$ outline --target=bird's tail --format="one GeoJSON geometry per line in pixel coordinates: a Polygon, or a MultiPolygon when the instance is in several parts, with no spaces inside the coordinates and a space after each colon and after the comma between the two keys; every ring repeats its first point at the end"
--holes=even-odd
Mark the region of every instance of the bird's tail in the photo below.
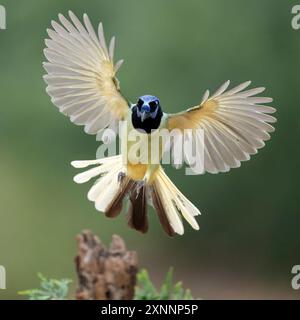
{"type": "Polygon", "coordinates": [[[182,235],[184,233],[184,229],[181,217],[185,218],[186,220],[194,229],[199,230],[198,224],[194,216],[200,215],[200,211],[180,192],[174,184],[169,178],[166,174],[162,167],[159,167],[155,178],[153,182],[149,187],[150,191],[150,197],[152,204],[156,211],[158,215],[160,221],[166,233],[171,236],[175,233],[182,235]]]}
{"type": "Polygon", "coordinates": [[[94,202],[97,210],[104,212],[107,217],[117,217],[122,211],[127,212],[128,225],[137,230],[144,233],[148,232],[148,224],[147,203],[151,204],[155,209],[164,230],[168,235],[172,236],[176,233],[183,235],[184,231],[181,215],[189,222],[194,229],[198,230],[199,227],[195,219],[196,215],[200,214],[199,210],[178,190],[165,173],[161,166],[157,171],[154,180],[149,184],[144,184],[140,181],[135,181],[126,175],[126,169],[123,165],[121,155],[88,161],[73,161],[72,164],[75,168],[84,168],[92,165],[96,166],[75,176],[73,180],[77,183],[83,183],[88,181],[92,178],[99,177],[88,193],[88,199],[94,202]]]}

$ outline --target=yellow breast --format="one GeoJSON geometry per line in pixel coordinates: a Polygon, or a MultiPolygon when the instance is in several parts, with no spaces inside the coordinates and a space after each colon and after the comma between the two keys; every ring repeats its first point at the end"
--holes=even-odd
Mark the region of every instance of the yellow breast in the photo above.
{"type": "Polygon", "coordinates": [[[128,163],[127,166],[127,174],[131,179],[136,180],[142,180],[144,177],[146,173],[148,166],[147,164],[134,164],[128,163]]]}
{"type": "MultiPolygon", "coordinates": [[[[151,176],[149,182],[153,180],[155,176],[156,170],[159,166],[159,162],[155,165],[151,164],[151,139],[150,135],[142,134],[134,129],[131,122],[131,117],[132,116],[128,115],[127,120],[127,125],[123,129],[122,138],[127,137],[126,144],[126,154],[127,155],[123,154],[126,158],[127,175],[134,180],[143,180],[148,169],[151,165],[151,176]],[[147,161],[137,162],[130,161],[130,152],[134,150],[139,150],[145,157],[147,161]],[[133,139],[132,141],[130,137],[133,134],[134,137],[136,133],[138,136],[137,140],[133,139]],[[144,151],[148,151],[145,154],[144,151]]],[[[158,157],[159,161],[161,159],[162,151],[162,147],[160,143],[159,144],[158,150],[153,150],[158,157]]],[[[165,121],[163,117],[162,126],[163,127],[165,121]]]]}

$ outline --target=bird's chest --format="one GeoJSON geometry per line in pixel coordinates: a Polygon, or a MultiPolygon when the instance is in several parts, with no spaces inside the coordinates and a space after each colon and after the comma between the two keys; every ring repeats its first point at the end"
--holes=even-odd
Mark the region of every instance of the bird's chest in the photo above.
{"type": "MultiPolygon", "coordinates": [[[[127,173],[132,179],[137,180],[142,180],[144,177],[149,166],[158,165],[161,159],[162,153],[162,149],[161,140],[159,137],[159,130],[155,130],[154,132],[150,133],[146,133],[139,130],[135,129],[132,120],[131,115],[129,115],[125,124],[123,127],[122,137],[122,152],[124,161],[127,168],[127,173]]],[[[164,122],[160,123],[163,127],[164,122]]]]}

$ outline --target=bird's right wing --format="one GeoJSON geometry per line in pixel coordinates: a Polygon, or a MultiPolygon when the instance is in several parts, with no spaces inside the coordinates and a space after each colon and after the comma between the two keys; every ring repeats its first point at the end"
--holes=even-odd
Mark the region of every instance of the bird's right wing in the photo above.
{"type": "Polygon", "coordinates": [[[43,64],[48,74],[43,77],[48,85],[46,90],[51,97],[52,102],[57,106],[62,113],[70,117],[71,121],[78,125],[85,125],[85,133],[95,134],[100,130],[109,127],[115,130],[118,121],[125,118],[129,109],[129,106],[125,98],[121,95],[118,81],[115,75],[123,61],[121,60],[114,65],[113,60],[115,40],[113,36],[110,42],[109,49],[107,49],[101,22],[99,25],[97,36],[87,15],[83,15],[84,26],[72,12],[69,12],[70,21],[60,14],[59,16],[60,24],[52,20],[52,29],[47,30],[50,39],[46,39],[46,48],[44,53],[48,61],[43,64]]]}

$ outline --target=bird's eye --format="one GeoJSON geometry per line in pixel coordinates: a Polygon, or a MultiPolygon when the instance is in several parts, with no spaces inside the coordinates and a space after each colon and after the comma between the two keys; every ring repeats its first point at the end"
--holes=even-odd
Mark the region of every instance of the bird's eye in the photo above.
{"type": "Polygon", "coordinates": [[[141,99],[139,99],[137,103],[137,105],[140,109],[144,103],[145,102],[141,99]]]}
{"type": "Polygon", "coordinates": [[[149,105],[151,109],[151,111],[154,111],[157,105],[157,101],[151,101],[149,104],[149,105]]]}

